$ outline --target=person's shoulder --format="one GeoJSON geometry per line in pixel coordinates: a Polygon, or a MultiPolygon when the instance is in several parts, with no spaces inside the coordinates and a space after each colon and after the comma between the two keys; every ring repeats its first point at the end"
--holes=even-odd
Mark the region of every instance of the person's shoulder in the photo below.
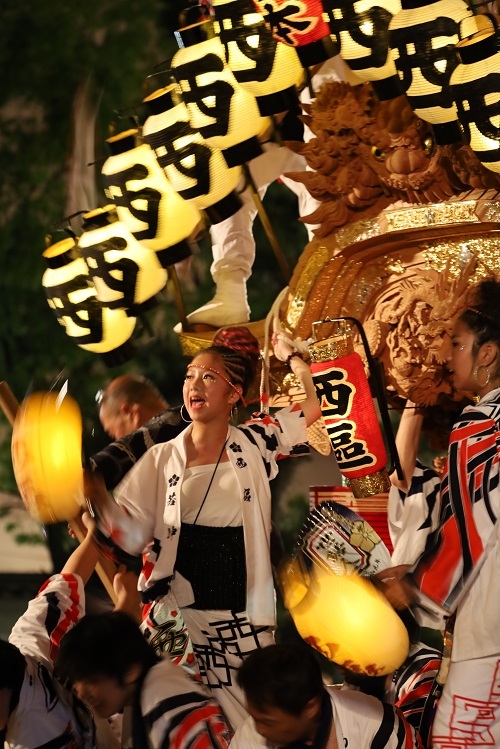
{"type": "Polygon", "coordinates": [[[382,703],[377,699],[360,691],[349,689],[345,689],[341,690],[335,687],[326,687],[327,691],[334,705],[344,712],[354,714],[356,717],[361,716],[364,718],[380,718],[382,711],[382,703]]]}
{"type": "Polygon", "coordinates": [[[263,737],[257,732],[254,721],[250,716],[237,728],[230,745],[231,749],[267,749],[269,746],[263,737]]]}
{"type": "Polygon", "coordinates": [[[159,701],[173,697],[184,695],[191,700],[200,701],[211,699],[211,695],[203,684],[185,671],[183,667],[172,662],[168,655],[160,659],[148,672],[145,682],[145,688],[150,695],[155,695],[155,699],[159,701]]]}
{"type": "Polygon", "coordinates": [[[149,434],[151,440],[155,442],[164,442],[173,438],[183,431],[189,423],[184,420],[181,415],[181,406],[174,406],[167,409],[149,419],[138,431],[143,433],[146,432],[149,434]]]}
{"type": "Polygon", "coordinates": [[[500,390],[494,397],[488,400],[484,400],[474,404],[471,404],[465,407],[454,424],[454,430],[455,428],[476,422],[493,421],[498,422],[500,419],[500,390]]]}
{"type": "Polygon", "coordinates": [[[182,419],[181,412],[182,405],[176,405],[168,408],[154,416],[143,425],[147,427],[167,425],[173,426],[182,425],[186,426],[187,422],[182,419]]]}

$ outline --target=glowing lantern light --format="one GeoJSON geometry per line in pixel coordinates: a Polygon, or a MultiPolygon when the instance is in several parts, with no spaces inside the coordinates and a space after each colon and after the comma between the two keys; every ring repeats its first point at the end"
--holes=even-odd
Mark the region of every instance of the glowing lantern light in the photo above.
{"type": "Polygon", "coordinates": [[[210,222],[217,223],[228,218],[241,208],[241,201],[234,191],[242,175],[241,169],[237,167],[229,168],[220,150],[210,147],[192,126],[186,104],[176,95],[179,90],[175,83],[149,95],[144,101],[149,114],[143,126],[143,137],[154,153],[159,164],[172,186],[184,200],[192,202],[199,208],[205,210],[210,222]]]}
{"type": "Polygon", "coordinates": [[[12,455],[15,478],[23,501],[29,513],[41,523],[49,523],[72,520],[78,514],[83,500],[82,440],[82,423],[80,411],[76,402],[70,397],[51,392],[36,392],[26,398],[21,405],[15,419],[12,438],[12,455]]]}
{"type": "MultiPolygon", "coordinates": [[[[451,94],[457,106],[458,118],[462,126],[465,138],[481,163],[491,171],[500,172],[500,53],[498,49],[497,33],[492,24],[494,18],[481,15],[471,19],[475,25],[475,30],[471,29],[472,33],[457,44],[457,48],[461,62],[453,72],[450,81],[451,94]]],[[[461,36],[467,33],[461,26],[461,36]]]]}
{"type": "Polygon", "coordinates": [[[161,266],[155,253],[141,246],[135,239],[125,224],[119,220],[115,206],[110,205],[96,209],[83,216],[82,234],[78,241],[78,246],[89,270],[89,274],[97,293],[97,298],[101,305],[110,309],[125,309],[128,315],[135,315],[145,312],[158,302],[157,294],[165,287],[167,280],[167,273],[161,266]]]}
{"type": "Polygon", "coordinates": [[[187,240],[194,232],[201,219],[200,213],[194,205],[186,202],[175,190],[166,178],[151,149],[145,142],[136,146],[138,131],[133,128],[110,138],[106,142],[111,154],[102,167],[102,174],[105,185],[105,195],[115,203],[118,216],[142,246],[154,251],[157,255],[162,267],[166,268],[190,256],[192,251],[187,240]]]}
{"type": "Polygon", "coordinates": [[[279,43],[274,39],[261,14],[257,12],[252,0],[213,0],[212,5],[215,18],[214,27],[225,49],[226,61],[239,84],[256,97],[261,115],[266,116],[293,109],[298,103],[296,86],[303,79],[303,69],[295,49],[279,43]]]}
{"type": "Polygon", "coordinates": [[[321,0],[255,0],[255,4],[262,14],[274,37],[277,41],[286,44],[295,48],[301,64],[305,67],[316,65],[338,54],[339,48],[336,38],[331,35],[329,27],[323,17],[323,8],[321,0]]]}
{"type": "Polygon", "coordinates": [[[402,10],[394,16],[389,25],[389,42],[403,90],[412,108],[420,118],[432,124],[437,144],[453,143],[461,138],[457,122],[457,111],[449,85],[451,75],[459,61],[456,45],[459,40],[459,23],[473,14],[467,3],[462,0],[402,0],[402,10]]]}
{"type": "Polygon", "coordinates": [[[280,587],[287,607],[301,637],[330,660],[355,672],[375,676],[389,674],[399,667],[407,657],[409,649],[408,633],[402,621],[383,595],[367,579],[362,577],[347,565],[339,565],[336,570],[314,564],[307,571],[299,558],[283,565],[279,573],[280,587]]]}
{"type": "Polygon", "coordinates": [[[361,357],[354,351],[351,339],[346,336],[339,336],[311,344],[309,350],[311,357],[311,370],[323,418],[340,471],[348,481],[355,496],[368,496],[388,491],[390,484],[386,468],[387,454],[361,357]]]}
{"type": "Polygon", "coordinates": [[[124,310],[113,310],[101,306],[98,301],[96,290],[90,280],[87,264],[79,253],[74,239],[68,238],[50,246],[42,253],[48,265],[42,279],[49,305],[67,334],[81,348],[101,355],[108,366],[116,366],[125,362],[133,356],[135,350],[130,340],[135,327],[135,318],[127,316],[124,310]]]}
{"type": "Polygon", "coordinates": [[[388,28],[391,20],[401,7],[400,0],[377,0],[375,4],[364,0],[322,0],[325,15],[328,19],[331,32],[340,42],[340,55],[350,68],[361,80],[370,82],[380,100],[387,100],[398,96],[402,93],[395,64],[390,53],[388,28]]]}
{"type": "Polygon", "coordinates": [[[269,125],[260,115],[255,97],[240,86],[226,63],[224,48],[219,38],[214,36],[212,22],[205,20],[174,32],[180,48],[171,61],[171,72],[181,88],[183,100],[188,109],[191,127],[198,131],[208,144],[221,150],[229,167],[240,165],[260,155],[263,151],[257,136],[269,125]]]}

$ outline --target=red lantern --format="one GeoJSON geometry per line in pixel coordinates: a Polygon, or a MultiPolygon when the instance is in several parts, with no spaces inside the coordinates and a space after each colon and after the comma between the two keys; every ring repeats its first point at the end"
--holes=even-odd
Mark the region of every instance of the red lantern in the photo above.
{"type": "Polygon", "coordinates": [[[323,418],[340,471],[348,481],[355,496],[369,496],[389,490],[389,480],[386,466],[388,458],[362,359],[354,350],[351,339],[345,335],[311,344],[309,348],[311,356],[311,370],[323,418]]]}
{"type": "Polygon", "coordinates": [[[339,53],[339,46],[335,37],[331,34],[329,26],[323,17],[323,8],[321,0],[254,0],[255,4],[262,15],[266,23],[271,29],[273,35],[276,40],[296,49],[298,57],[304,67],[313,66],[333,57],[339,53]]]}

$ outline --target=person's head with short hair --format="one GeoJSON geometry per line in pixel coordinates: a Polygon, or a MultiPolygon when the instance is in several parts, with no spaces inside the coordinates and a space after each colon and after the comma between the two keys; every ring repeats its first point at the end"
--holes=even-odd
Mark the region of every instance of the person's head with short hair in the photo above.
{"type": "Polygon", "coordinates": [[[113,380],[102,393],[99,400],[99,417],[104,430],[112,439],[119,439],[133,431],[161,412],[168,408],[168,404],[156,386],[148,378],[138,375],[121,375],[113,380]]]}
{"type": "Polygon", "coordinates": [[[306,645],[282,643],[256,650],[244,661],[238,672],[238,682],[245,694],[248,712],[253,718],[257,732],[271,743],[286,746],[297,741],[313,741],[320,721],[324,687],[321,669],[312,652],[306,645]]]}
{"type": "Polygon", "coordinates": [[[95,615],[87,615],[74,626],[62,639],[56,659],[54,674],[59,681],[72,690],[77,697],[102,718],[107,718],[132,703],[143,673],[157,662],[158,658],[140,631],[136,623],[129,615],[119,611],[114,611],[95,615]]]}

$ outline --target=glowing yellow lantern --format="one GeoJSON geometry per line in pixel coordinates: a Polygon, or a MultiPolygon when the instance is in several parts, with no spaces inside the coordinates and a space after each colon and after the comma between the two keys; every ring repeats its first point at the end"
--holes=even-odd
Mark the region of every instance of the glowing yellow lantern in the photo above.
{"type": "Polygon", "coordinates": [[[384,100],[396,97],[402,93],[395,64],[390,53],[388,28],[393,15],[401,9],[400,0],[378,0],[374,3],[363,0],[322,0],[325,15],[328,19],[331,32],[336,36],[340,45],[340,55],[357,77],[371,83],[379,99],[384,100]]]}
{"type": "Polygon", "coordinates": [[[457,45],[460,59],[460,63],[451,75],[450,84],[451,93],[457,107],[458,118],[463,129],[465,139],[481,163],[488,169],[495,172],[500,172],[500,53],[498,49],[498,35],[489,16],[483,15],[473,16],[470,36],[465,28],[468,18],[461,26],[461,36],[467,34],[457,45]]]}
{"type": "Polygon", "coordinates": [[[185,201],[175,190],[166,178],[151,149],[147,143],[138,144],[138,130],[131,129],[109,138],[106,142],[111,154],[102,167],[102,175],[105,186],[105,193],[109,200],[114,202],[119,217],[140,244],[144,247],[155,252],[164,269],[190,256],[191,250],[188,239],[194,232],[202,218],[196,206],[185,201]]]}
{"type": "Polygon", "coordinates": [[[389,42],[403,90],[412,108],[419,117],[432,124],[437,144],[452,143],[461,139],[460,131],[457,122],[457,111],[450,88],[450,78],[459,61],[456,45],[459,40],[459,23],[473,14],[469,6],[464,0],[402,0],[400,12],[394,15],[389,25],[389,42]]]}
{"type": "Polygon", "coordinates": [[[191,125],[188,109],[180,97],[180,90],[175,83],[149,95],[144,101],[149,115],[143,126],[142,132],[144,140],[152,149],[159,164],[172,186],[184,200],[194,203],[199,209],[204,209],[211,223],[217,223],[231,216],[241,208],[242,203],[235,191],[242,175],[241,167],[229,168],[220,150],[211,147],[191,125]]]}
{"type": "Polygon", "coordinates": [[[72,520],[77,515],[83,502],[82,437],[82,422],[79,407],[71,397],[51,392],[35,392],[26,398],[21,405],[15,419],[12,438],[12,458],[15,477],[23,501],[29,513],[41,523],[49,523],[72,520]]]}
{"type": "Polygon", "coordinates": [[[83,217],[82,234],[78,241],[78,247],[89,269],[89,274],[97,293],[97,298],[101,305],[110,309],[125,309],[128,315],[135,315],[145,312],[157,303],[159,292],[165,287],[167,280],[167,273],[162,267],[155,253],[141,246],[118,216],[114,205],[109,205],[87,213],[83,217]]]}
{"type": "Polygon", "coordinates": [[[136,352],[130,340],[135,327],[135,318],[127,316],[125,310],[114,310],[101,306],[97,298],[97,292],[89,277],[88,267],[84,259],[80,256],[75,240],[69,237],[48,247],[43,254],[48,266],[43,276],[42,281],[49,305],[67,334],[79,347],[100,355],[108,366],[117,366],[127,361],[136,352]]]}
{"type": "Polygon", "coordinates": [[[330,660],[355,672],[373,676],[386,675],[398,668],[408,656],[409,638],[405,625],[383,595],[367,579],[360,576],[346,565],[341,565],[334,571],[326,566],[312,565],[308,572],[302,568],[298,559],[282,567],[279,577],[285,604],[289,611],[301,637],[330,660]]]}
{"type": "Polygon", "coordinates": [[[213,35],[212,22],[205,20],[174,32],[180,48],[171,61],[171,72],[182,90],[182,98],[188,109],[191,126],[198,131],[208,144],[221,150],[229,167],[240,165],[260,155],[262,150],[258,136],[269,124],[260,115],[255,97],[240,86],[226,63],[224,48],[219,38],[213,35]]]}
{"type": "Polygon", "coordinates": [[[225,49],[226,62],[240,85],[256,97],[261,115],[266,116],[296,108],[298,102],[296,87],[303,78],[303,68],[295,49],[277,42],[260,14],[251,0],[212,0],[212,8],[215,16],[214,28],[225,49]]]}

